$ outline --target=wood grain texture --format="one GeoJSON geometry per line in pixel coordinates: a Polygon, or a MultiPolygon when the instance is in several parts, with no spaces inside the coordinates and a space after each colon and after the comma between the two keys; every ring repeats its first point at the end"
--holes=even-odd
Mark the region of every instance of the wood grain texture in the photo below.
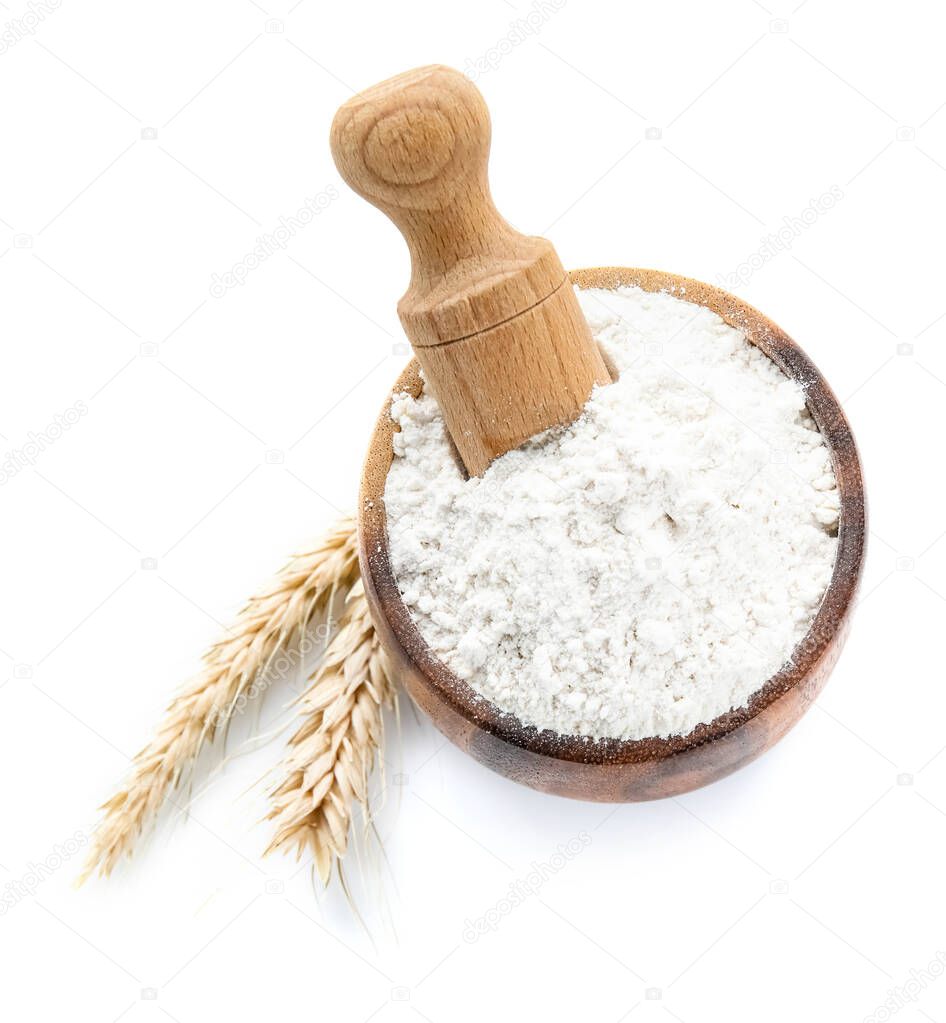
{"type": "MultiPolygon", "coordinates": [[[[821,690],[837,660],[846,637],[863,565],[867,532],[865,495],[860,461],[851,429],[835,395],[809,358],[783,331],[747,303],[710,285],[659,271],[609,267],[575,271],[570,279],[580,287],[614,288],[623,284],[670,293],[708,307],[745,335],[805,390],[808,408],[824,437],[838,482],[841,508],[837,555],[831,582],[812,626],[793,652],[792,662],[767,682],[746,707],[725,714],[683,736],[632,741],[594,740],[532,729],[482,699],[431,653],[400,597],[389,559],[383,492],[392,457],[391,440],[395,428],[385,404],[372,439],[362,478],[359,520],[360,561],[372,616],[392,665],[393,675],[448,738],[488,767],[516,781],[550,793],[610,803],[676,796],[724,777],[769,749],[799,720],[821,690]]],[[[422,388],[417,362],[412,361],[393,388],[419,394],[422,388]]]]}
{"type": "Polygon", "coordinates": [[[578,415],[594,384],[611,379],[566,282],[566,273],[549,241],[517,232],[499,215],[490,196],[487,169],[490,140],[490,117],[480,92],[463,74],[439,65],[404,73],[353,97],[339,109],[330,131],[333,156],[345,182],[394,221],[408,243],[412,267],[411,284],[397,306],[401,322],[443,410],[446,425],[470,474],[481,475],[492,459],[552,425],[569,422],[578,415]]]}

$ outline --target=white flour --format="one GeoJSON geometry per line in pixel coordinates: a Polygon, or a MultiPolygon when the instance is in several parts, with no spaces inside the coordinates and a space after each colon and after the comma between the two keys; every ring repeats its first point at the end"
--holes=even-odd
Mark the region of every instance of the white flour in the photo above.
{"type": "Polygon", "coordinates": [[[405,602],[432,651],[484,698],[528,724],[566,734],[630,739],[681,734],[743,704],[784,664],[812,621],[830,578],[837,544],[838,495],[825,444],[805,409],[804,394],[771,361],[711,311],[665,294],[626,289],[578,292],[592,331],[621,374],[615,385],[596,389],[578,422],[546,433],[494,462],[482,478],[464,480],[452,455],[435,399],[400,395],[392,404],[392,416],[400,426],[385,495],[392,566],[405,602]]]}

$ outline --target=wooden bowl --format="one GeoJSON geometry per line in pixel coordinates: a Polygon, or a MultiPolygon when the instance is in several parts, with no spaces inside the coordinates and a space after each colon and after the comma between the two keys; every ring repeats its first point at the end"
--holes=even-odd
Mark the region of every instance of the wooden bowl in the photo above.
{"type": "MultiPolygon", "coordinates": [[[[866,506],[861,467],[852,431],[835,395],[809,358],[785,333],[751,306],[722,290],[694,280],[658,271],[611,267],[574,271],[570,279],[581,288],[607,288],[631,284],[651,292],[666,291],[713,310],[765,353],[806,391],[807,405],[829,448],[840,496],[840,521],[836,561],[829,587],[809,631],[796,648],[791,662],[770,679],[742,709],[729,712],[683,736],[637,740],[596,740],[528,727],[485,701],[431,653],[400,596],[390,563],[383,493],[392,458],[393,425],[386,402],[375,429],[363,473],[359,507],[359,536],[361,567],[371,613],[396,679],[449,739],[486,766],[511,779],[543,791],[581,799],[608,802],[637,801],[679,795],[726,776],[770,748],[800,719],[826,682],[843,646],[863,565],[866,535],[866,506]]],[[[393,389],[419,394],[422,386],[416,361],[410,362],[393,389]]]]}

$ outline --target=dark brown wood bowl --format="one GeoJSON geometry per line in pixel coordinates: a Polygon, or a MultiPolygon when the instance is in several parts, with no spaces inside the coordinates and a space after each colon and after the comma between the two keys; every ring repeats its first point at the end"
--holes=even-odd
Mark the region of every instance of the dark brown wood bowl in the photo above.
{"type": "MultiPolygon", "coordinates": [[[[862,471],[852,431],[835,395],[807,355],[779,328],[747,303],[713,286],[661,271],[611,267],[574,271],[570,277],[580,288],[612,288],[631,284],[651,292],[666,291],[709,308],[739,330],[805,390],[808,407],[829,448],[841,498],[837,556],[832,578],[816,617],[788,663],[753,696],[746,707],[726,713],[682,736],[629,741],[568,736],[527,726],[484,700],[431,653],[402,600],[390,564],[383,493],[392,458],[393,425],[386,402],[374,431],[363,473],[359,507],[359,537],[361,568],[371,613],[396,679],[450,740],[493,771],[542,791],[575,798],[606,802],[638,801],[679,795],[719,779],[748,763],[777,742],[799,720],[822,689],[837,660],[846,637],[865,555],[866,509],[862,471]]],[[[411,361],[393,388],[418,395],[423,387],[416,361],[411,361]]]]}

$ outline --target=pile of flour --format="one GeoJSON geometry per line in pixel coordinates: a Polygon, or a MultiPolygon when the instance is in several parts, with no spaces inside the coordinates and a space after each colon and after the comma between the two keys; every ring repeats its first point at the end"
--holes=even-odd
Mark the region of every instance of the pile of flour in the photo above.
{"type": "Polygon", "coordinates": [[[401,594],[431,650],[485,699],[529,725],[563,734],[630,739],[681,734],[747,701],[788,659],[817,612],[833,568],[839,500],[827,450],[805,407],[804,392],[737,331],[711,311],[667,294],[625,288],[577,292],[592,331],[621,376],[613,385],[596,389],[579,421],[547,432],[495,461],[482,478],[463,479],[433,397],[398,395],[390,411],[399,427],[385,494],[391,561],[401,594]]]}

